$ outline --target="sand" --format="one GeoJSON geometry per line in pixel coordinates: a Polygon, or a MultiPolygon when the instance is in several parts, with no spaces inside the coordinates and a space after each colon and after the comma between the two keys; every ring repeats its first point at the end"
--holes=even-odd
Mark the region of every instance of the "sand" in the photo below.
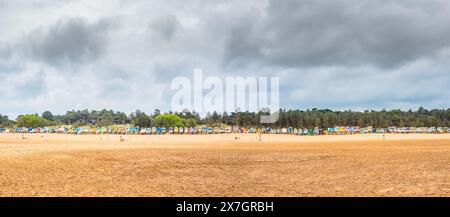
{"type": "Polygon", "coordinates": [[[429,134],[387,134],[384,141],[381,135],[313,136],[273,135],[263,135],[261,143],[255,134],[194,135],[124,136],[125,141],[121,143],[118,135],[75,135],[35,134],[25,135],[26,139],[22,139],[20,134],[0,134],[0,196],[450,196],[450,134],[433,135],[429,134]],[[235,136],[239,136],[241,140],[235,141],[235,136]]]}

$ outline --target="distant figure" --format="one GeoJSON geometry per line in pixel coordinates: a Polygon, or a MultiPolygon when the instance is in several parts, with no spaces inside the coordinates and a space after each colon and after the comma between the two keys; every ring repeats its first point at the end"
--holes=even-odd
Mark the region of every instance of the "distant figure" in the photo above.
{"type": "Polygon", "coordinates": [[[258,135],[258,140],[261,141],[262,140],[262,136],[260,132],[258,135]]]}
{"type": "Polygon", "coordinates": [[[123,142],[124,140],[124,139],[121,135],[120,137],[120,142],[123,142]]]}
{"type": "Polygon", "coordinates": [[[22,140],[26,139],[25,138],[23,133],[20,135],[22,136],[22,140]]]}
{"type": "Polygon", "coordinates": [[[383,140],[385,140],[385,134],[382,135],[383,140]]]}

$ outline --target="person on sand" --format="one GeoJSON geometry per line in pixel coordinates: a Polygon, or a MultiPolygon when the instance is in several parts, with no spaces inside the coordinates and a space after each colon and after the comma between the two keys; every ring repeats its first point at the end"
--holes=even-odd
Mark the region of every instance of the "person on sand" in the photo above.
{"type": "Polygon", "coordinates": [[[121,135],[120,137],[120,142],[123,142],[124,140],[124,139],[121,135]]]}

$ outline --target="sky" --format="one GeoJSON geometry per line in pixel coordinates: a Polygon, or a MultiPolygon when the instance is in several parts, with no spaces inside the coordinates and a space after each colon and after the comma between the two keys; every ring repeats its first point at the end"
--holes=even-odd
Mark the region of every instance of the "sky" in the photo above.
{"type": "Polygon", "coordinates": [[[0,0],[0,113],[15,118],[18,114],[39,113],[49,110],[58,115],[73,109],[113,109],[129,113],[137,109],[150,113],[158,108],[164,111],[170,110],[170,100],[174,93],[169,87],[176,76],[190,77],[195,69],[201,68],[205,76],[217,76],[223,78],[231,76],[277,76],[280,80],[280,107],[291,109],[326,108],[340,110],[391,109],[450,108],[450,0],[337,0],[331,1],[317,0],[127,0],[0,0]]]}

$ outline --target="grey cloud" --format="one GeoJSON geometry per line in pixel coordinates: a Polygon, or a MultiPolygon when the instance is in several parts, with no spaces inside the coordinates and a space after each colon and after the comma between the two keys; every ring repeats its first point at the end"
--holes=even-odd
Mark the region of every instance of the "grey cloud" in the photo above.
{"type": "Polygon", "coordinates": [[[39,29],[31,32],[26,38],[24,44],[26,52],[29,55],[33,58],[50,64],[73,63],[79,63],[93,61],[104,53],[107,40],[107,31],[112,24],[106,20],[102,20],[96,23],[89,23],[83,19],[65,19],[60,21],[46,29],[39,29]]]}
{"type": "Polygon", "coordinates": [[[189,65],[191,64],[185,63],[173,63],[169,64],[165,63],[155,63],[152,69],[153,76],[155,80],[155,82],[165,83],[170,84],[170,83],[175,77],[180,76],[185,76],[190,77],[193,73],[193,67],[189,65]]]}
{"type": "Polygon", "coordinates": [[[230,76],[280,76],[281,106],[295,108],[317,108],[347,109],[362,108],[373,109],[401,107],[406,109],[420,106],[449,107],[450,65],[450,2],[445,0],[410,1],[390,0],[297,0],[265,0],[193,1],[188,4],[181,0],[159,1],[74,1],[69,4],[57,4],[50,0],[29,2],[6,0],[0,17],[0,58],[0,98],[3,103],[1,109],[12,117],[16,114],[45,108],[63,112],[71,108],[100,107],[130,111],[136,108],[170,110],[170,99],[173,93],[170,89],[171,80],[177,76],[192,77],[194,68],[202,68],[205,76],[218,76],[222,78],[230,76]],[[36,72],[40,70],[47,76],[42,80],[36,72]]]}
{"type": "MultiPolygon", "coordinates": [[[[444,67],[431,68],[427,66],[421,68],[428,68],[427,74],[419,67],[414,67],[395,69],[385,72],[385,69],[363,68],[339,68],[311,69],[301,72],[285,72],[281,77],[281,81],[283,85],[281,88],[281,98],[283,105],[291,105],[304,106],[307,108],[314,107],[325,108],[356,108],[373,109],[384,108],[389,109],[396,108],[407,109],[421,106],[427,106],[440,108],[448,106],[447,100],[450,96],[448,92],[442,91],[442,87],[450,85],[450,76],[445,69],[448,64],[444,67]]],[[[436,62],[429,63],[429,65],[436,64],[436,62]]]]}
{"type": "Polygon", "coordinates": [[[151,23],[150,28],[154,34],[155,33],[167,41],[170,41],[176,34],[179,27],[180,29],[180,24],[176,16],[172,15],[167,15],[169,16],[163,16],[158,18],[151,23]]]}
{"type": "Polygon", "coordinates": [[[12,51],[11,53],[11,49],[9,45],[0,45],[0,58],[4,60],[5,59],[9,59],[11,55],[12,51]]]}
{"type": "Polygon", "coordinates": [[[397,67],[420,58],[433,57],[437,52],[450,46],[450,18],[450,6],[447,1],[437,0],[424,2],[418,1],[353,1],[291,0],[275,1],[271,0],[266,10],[266,15],[260,18],[259,22],[253,22],[249,25],[231,31],[226,41],[224,63],[228,65],[244,60],[249,63],[276,65],[286,67],[309,67],[329,65],[348,66],[371,65],[376,67],[387,68],[397,67]]]}
{"type": "Polygon", "coordinates": [[[15,79],[11,80],[7,78],[7,75],[2,75],[5,77],[0,76],[1,82],[0,80],[0,85],[4,85],[8,88],[1,88],[0,91],[2,98],[11,99],[20,99],[24,100],[31,99],[45,93],[46,90],[45,75],[41,70],[36,72],[31,72],[34,74],[31,76],[26,76],[20,75],[20,80],[15,79]]]}

